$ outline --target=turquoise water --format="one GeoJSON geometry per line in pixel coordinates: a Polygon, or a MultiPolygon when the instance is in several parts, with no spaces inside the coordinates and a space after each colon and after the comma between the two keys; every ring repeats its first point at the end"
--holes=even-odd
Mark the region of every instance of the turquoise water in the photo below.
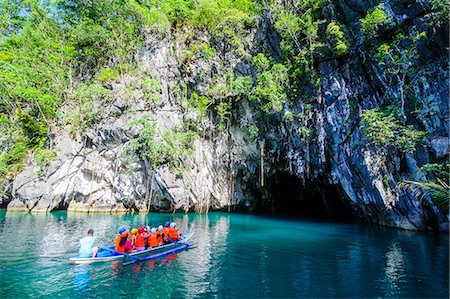
{"type": "Polygon", "coordinates": [[[211,213],[207,215],[191,214],[150,214],[146,217],[141,214],[124,215],[76,214],[61,212],[46,214],[6,213],[0,210],[0,293],[3,298],[44,297],[85,297],[174,298],[221,298],[330,297],[449,298],[449,237],[444,235],[399,231],[360,224],[338,224],[334,223],[279,219],[250,215],[219,213],[211,213]],[[92,227],[98,237],[98,245],[112,244],[118,226],[132,227],[147,222],[152,226],[162,223],[167,220],[175,220],[184,231],[191,227],[195,232],[193,240],[197,247],[154,262],[147,261],[124,267],[120,262],[110,262],[93,265],[70,265],[67,259],[77,254],[76,243],[92,227]]]}

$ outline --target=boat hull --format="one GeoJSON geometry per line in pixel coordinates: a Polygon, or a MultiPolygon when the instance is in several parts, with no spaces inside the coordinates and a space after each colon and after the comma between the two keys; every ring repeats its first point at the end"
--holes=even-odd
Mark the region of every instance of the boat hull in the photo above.
{"type": "MultiPolygon", "coordinates": [[[[190,239],[193,234],[191,231],[191,233],[185,234],[181,240],[175,243],[168,244],[148,249],[143,251],[137,252],[132,252],[127,255],[137,257],[149,255],[154,254],[159,254],[165,251],[171,251],[181,245],[185,245],[187,240],[190,239]]],[[[115,255],[111,253],[111,255],[92,258],[83,258],[75,257],[69,258],[69,263],[76,264],[88,264],[101,262],[105,262],[123,259],[126,255],[115,255]]],[[[115,247],[108,247],[112,249],[115,247]]]]}

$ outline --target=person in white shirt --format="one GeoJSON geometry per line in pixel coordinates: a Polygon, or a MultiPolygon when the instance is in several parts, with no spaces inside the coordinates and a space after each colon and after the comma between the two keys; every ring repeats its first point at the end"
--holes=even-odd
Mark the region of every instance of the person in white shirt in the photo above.
{"type": "Polygon", "coordinates": [[[86,237],[82,238],[79,242],[79,255],[77,255],[81,258],[87,258],[91,257],[93,258],[97,255],[98,251],[98,247],[94,247],[94,243],[96,239],[93,229],[89,229],[86,237]]]}

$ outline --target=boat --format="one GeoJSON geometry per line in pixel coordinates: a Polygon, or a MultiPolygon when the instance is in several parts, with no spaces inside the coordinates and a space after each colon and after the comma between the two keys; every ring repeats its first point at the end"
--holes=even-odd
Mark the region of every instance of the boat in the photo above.
{"type": "Polygon", "coordinates": [[[187,249],[192,245],[186,242],[192,237],[193,233],[194,232],[190,232],[182,235],[180,240],[176,242],[156,247],[146,249],[146,250],[138,252],[133,252],[126,254],[119,254],[114,250],[114,246],[104,247],[99,247],[99,251],[96,257],[92,258],[85,258],[73,257],[69,258],[69,263],[76,264],[87,264],[99,262],[105,262],[123,259],[126,258],[132,259],[134,262],[136,261],[153,259],[157,258],[174,253],[187,249]]]}

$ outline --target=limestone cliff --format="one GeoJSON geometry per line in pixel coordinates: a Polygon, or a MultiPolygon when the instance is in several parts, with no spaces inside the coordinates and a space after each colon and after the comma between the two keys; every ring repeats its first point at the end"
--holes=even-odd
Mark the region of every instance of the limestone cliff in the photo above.
{"type": "MultiPolygon", "coordinates": [[[[283,54],[280,45],[282,38],[276,30],[271,9],[267,6],[254,26],[246,29],[246,37],[242,46],[244,54],[200,31],[195,31],[191,40],[181,34],[159,37],[144,31],[146,47],[140,54],[138,70],[108,85],[114,96],[110,102],[96,104],[95,110],[102,111],[102,118],[84,134],[70,135],[68,127],[61,127],[53,132],[57,157],[46,169],[40,169],[32,164],[17,176],[2,203],[10,210],[47,211],[66,209],[76,211],[144,211],[148,208],[161,211],[190,210],[268,209],[274,211],[288,207],[284,196],[291,195],[298,201],[311,201],[296,193],[304,193],[321,202],[330,214],[338,213],[339,207],[347,206],[355,216],[377,224],[408,229],[428,229],[437,227],[448,231],[448,217],[435,209],[426,208],[416,196],[398,186],[399,182],[412,176],[421,176],[416,172],[421,165],[445,160],[449,154],[448,95],[448,24],[430,29],[426,25],[430,18],[430,5],[421,1],[386,1],[383,8],[392,21],[371,43],[364,42],[360,29],[362,20],[379,1],[336,0],[322,8],[322,14],[327,23],[334,22],[344,25],[350,49],[348,54],[337,57],[331,53],[314,58],[314,66],[321,79],[313,91],[293,96],[294,100],[285,102],[281,110],[266,114],[261,113],[262,107],[246,98],[231,102],[230,114],[223,119],[209,107],[204,118],[187,104],[193,93],[214,98],[214,86],[227,84],[227,74],[233,74],[234,78],[248,76],[255,81],[258,75],[251,57],[261,52],[269,53],[277,62],[283,54]],[[390,86],[385,69],[370,57],[370,44],[389,39],[396,28],[413,26],[427,32],[427,38],[418,44],[417,72],[409,83],[409,93],[420,103],[414,116],[408,116],[408,124],[427,132],[426,142],[415,146],[415,151],[406,153],[382,148],[367,143],[362,130],[361,111],[386,105],[387,98],[399,98],[401,89],[390,86]],[[152,116],[159,131],[172,131],[190,121],[201,122],[192,153],[184,158],[177,170],[163,165],[154,170],[147,161],[136,156],[126,157],[125,150],[131,139],[137,137],[142,127],[129,127],[130,123],[145,116],[152,116]],[[189,52],[192,47],[192,40],[212,44],[216,52],[207,59],[189,52]],[[157,99],[149,102],[143,74],[156,80],[158,87],[150,91],[157,99]],[[292,194],[280,191],[279,179],[291,179],[292,194]]],[[[299,7],[293,4],[293,11],[299,7]]]]}

